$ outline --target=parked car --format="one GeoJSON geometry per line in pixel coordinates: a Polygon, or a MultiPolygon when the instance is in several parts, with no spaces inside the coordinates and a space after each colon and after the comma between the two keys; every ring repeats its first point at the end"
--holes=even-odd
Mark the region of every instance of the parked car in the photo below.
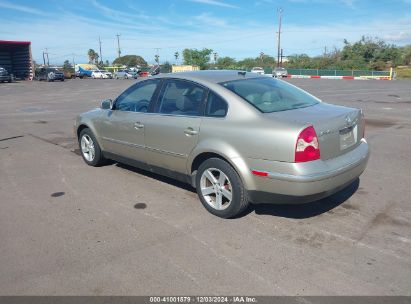
{"type": "Polygon", "coordinates": [[[72,79],[76,78],[76,74],[74,70],[75,69],[66,69],[62,71],[64,75],[65,79],[72,79]]]}
{"type": "Polygon", "coordinates": [[[57,80],[64,81],[65,77],[64,78],[64,73],[55,68],[46,67],[42,67],[42,68],[36,70],[35,73],[35,79],[40,81],[42,80],[46,80],[50,82],[52,82],[55,80],[57,80]]]}
{"type": "Polygon", "coordinates": [[[139,81],[127,89],[114,100],[106,100],[101,103],[101,108],[79,115],[74,123],[82,157],[89,166],[100,166],[107,159],[123,162],[186,182],[196,188],[200,201],[209,212],[223,218],[234,217],[241,213],[250,203],[304,203],[325,197],[349,185],[358,178],[365,169],[369,155],[369,148],[364,136],[364,120],[362,110],[324,103],[308,93],[284,81],[251,73],[232,71],[199,71],[160,75],[139,81]]]}
{"type": "Polygon", "coordinates": [[[133,76],[129,71],[125,70],[118,70],[118,71],[114,73],[114,77],[117,79],[121,78],[126,79],[133,78],[133,76]]]}
{"type": "Polygon", "coordinates": [[[2,67],[0,67],[0,82],[3,83],[1,82],[6,82],[6,81],[10,83],[11,83],[13,79],[12,75],[10,75],[6,69],[2,67]]]}
{"type": "Polygon", "coordinates": [[[101,70],[101,73],[107,77],[102,77],[105,78],[111,79],[113,78],[113,74],[110,72],[106,70],[101,70]]]}
{"type": "Polygon", "coordinates": [[[259,75],[264,75],[265,73],[263,68],[259,67],[253,67],[251,70],[252,73],[261,74],[259,75]]]}
{"type": "Polygon", "coordinates": [[[288,73],[286,69],[282,67],[278,67],[273,70],[273,77],[280,78],[282,78],[287,77],[288,73]]]}
{"type": "Polygon", "coordinates": [[[151,76],[149,71],[140,71],[139,74],[140,77],[147,77],[151,76]]]}

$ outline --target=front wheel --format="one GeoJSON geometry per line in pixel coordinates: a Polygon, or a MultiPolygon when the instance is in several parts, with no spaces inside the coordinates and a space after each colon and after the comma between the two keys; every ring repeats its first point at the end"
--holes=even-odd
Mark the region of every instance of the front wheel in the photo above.
{"type": "Polygon", "coordinates": [[[97,167],[103,164],[105,160],[102,153],[101,149],[98,143],[90,129],[86,128],[80,132],[79,141],[79,145],[82,156],[84,160],[88,165],[97,167]]]}
{"type": "Polygon", "coordinates": [[[201,164],[196,175],[196,185],[197,193],[204,207],[211,213],[222,218],[231,218],[239,215],[246,209],[249,204],[247,192],[238,174],[230,164],[223,160],[218,158],[210,158],[201,164]]]}

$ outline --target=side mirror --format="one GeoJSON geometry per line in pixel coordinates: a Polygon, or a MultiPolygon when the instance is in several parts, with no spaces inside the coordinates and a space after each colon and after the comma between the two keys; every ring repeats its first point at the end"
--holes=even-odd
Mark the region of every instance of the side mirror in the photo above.
{"type": "Polygon", "coordinates": [[[108,100],[103,100],[101,103],[101,109],[107,110],[111,110],[113,105],[113,101],[110,99],[106,99],[108,100]]]}

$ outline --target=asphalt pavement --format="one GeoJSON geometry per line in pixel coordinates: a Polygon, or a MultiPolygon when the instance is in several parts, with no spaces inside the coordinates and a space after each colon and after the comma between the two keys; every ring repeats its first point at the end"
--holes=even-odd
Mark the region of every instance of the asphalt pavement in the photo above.
{"type": "Polygon", "coordinates": [[[98,168],[88,167],[81,158],[73,133],[73,118],[79,113],[99,106],[100,100],[115,97],[134,82],[134,80],[78,80],[59,82],[23,82],[0,85],[0,295],[291,295],[411,295],[411,81],[367,81],[292,79],[288,81],[330,103],[364,108],[367,121],[366,136],[372,148],[368,167],[357,183],[329,198],[303,205],[254,205],[240,218],[229,220],[217,218],[204,210],[193,188],[176,181],[116,163],[98,168]]]}

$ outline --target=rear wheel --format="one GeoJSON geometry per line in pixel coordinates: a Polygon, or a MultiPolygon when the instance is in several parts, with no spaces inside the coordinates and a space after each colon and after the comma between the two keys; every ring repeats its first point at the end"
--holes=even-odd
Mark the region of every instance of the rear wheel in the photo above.
{"type": "Polygon", "coordinates": [[[105,160],[101,150],[98,143],[90,129],[86,128],[80,132],[79,141],[79,145],[82,157],[87,164],[91,166],[99,166],[104,164],[105,160]]]}
{"type": "Polygon", "coordinates": [[[242,180],[232,166],[222,159],[216,158],[210,158],[201,164],[196,175],[196,187],[198,195],[204,207],[211,213],[219,217],[226,218],[231,218],[240,214],[246,209],[249,204],[247,192],[243,185],[242,180]]]}

